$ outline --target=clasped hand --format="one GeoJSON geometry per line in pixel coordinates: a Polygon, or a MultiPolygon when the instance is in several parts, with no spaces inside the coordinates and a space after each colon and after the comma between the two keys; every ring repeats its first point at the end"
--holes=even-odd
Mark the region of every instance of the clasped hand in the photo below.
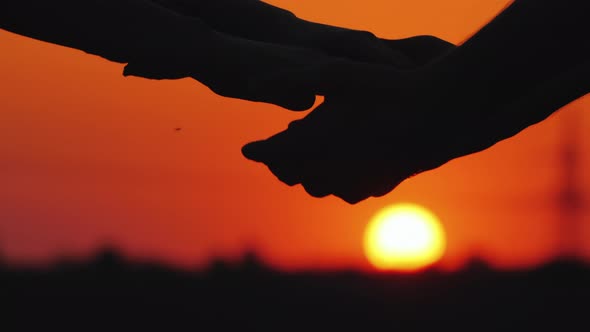
{"type": "MultiPolygon", "coordinates": [[[[194,77],[222,96],[272,103],[293,110],[306,110],[313,105],[316,95],[326,95],[326,101],[306,118],[291,124],[288,130],[266,141],[246,146],[243,152],[248,158],[266,163],[281,180],[290,185],[302,183],[310,194],[320,197],[333,194],[353,203],[371,196],[383,195],[412,173],[408,173],[410,156],[401,157],[402,151],[391,151],[389,138],[377,136],[395,128],[402,131],[419,129],[406,126],[414,122],[401,116],[406,113],[387,110],[387,98],[401,72],[420,67],[454,48],[452,44],[431,36],[421,36],[398,40],[381,39],[368,32],[340,28],[301,20],[289,12],[260,1],[236,0],[185,2],[178,3],[168,0],[154,1],[182,15],[188,26],[196,20],[207,25],[214,33],[207,51],[213,56],[202,57],[203,50],[186,48],[192,44],[185,40],[171,50],[179,49],[181,56],[173,69],[153,65],[151,58],[129,61],[124,74],[160,79],[167,78],[194,77]],[[375,128],[375,120],[381,124],[395,123],[380,129],[375,128]],[[396,155],[397,164],[393,165],[391,155],[396,155]],[[387,115],[376,120],[376,114],[387,115]]],[[[156,50],[167,50],[159,46],[156,50]]]]}

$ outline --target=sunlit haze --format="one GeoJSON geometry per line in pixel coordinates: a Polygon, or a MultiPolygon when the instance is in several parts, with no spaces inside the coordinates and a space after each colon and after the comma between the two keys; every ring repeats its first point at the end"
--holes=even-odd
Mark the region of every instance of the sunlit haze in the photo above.
{"type": "MultiPolygon", "coordinates": [[[[241,146],[251,141],[262,139],[287,128],[289,122],[308,114],[287,111],[274,106],[220,97],[192,79],[157,81],[122,76],[123,66],[74,50],[22,37],[0,30],[0,237],[0,258],[16,262],[48,262],[63,256],[88,256],[107,244],[134,258],[151,258],[182,266],[205,265],[214,257],[233,259],[254,250],[270,265],[284,270],[350,268],[374,271],[362,244],[367,224],[380,210],[399,202],[416,202],[435,212],[446,234],[446,251],[437,265],[454,271],[476,257],[500,268],[518,268],[542,264],[563,253],[566,242],[577,255],[590,258],[590,233],[588,207],[580,208],[577,220],[565,220],[558,201],[563,188],[563,132],[576,133],[577,170],[588,170],[590,134],[589,99],[578,100],[547,120],[481,153],[455,160],[437,169],[406,180],[390,194],[352,206],[335,197],[311,198],[301,186],[290,187],[280,182],[263,166],[241,156],[241,146]]],[[[424,0],[308,1],[276,0],[270,1],[310,20],[369,30],[382,37],[393,39],[429,33],[458,44],[497,14],[509,0],[424,0]]],[[[583,196],[590,185],[590,172],[579,172],[576,179],[583,196]]],[[[419,236],[412,239],[411,246],[423,243],[419,236]]]]}
{"type": "Polygon", "coordinates": [[[438,218],[430,211],[420,205],[404,203],[406,204],[398,204],[382,209],[370,222],[365,233],[364,242],[365,251],[370,262],[380,270],[389,270],[413,271],[430,265],[438,261],[444,253],[446,242],[444,231],[438,218]]]}

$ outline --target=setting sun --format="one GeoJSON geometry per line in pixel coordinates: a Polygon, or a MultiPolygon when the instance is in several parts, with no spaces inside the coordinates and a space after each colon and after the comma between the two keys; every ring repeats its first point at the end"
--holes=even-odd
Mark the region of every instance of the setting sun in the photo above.
{"type": "Polygon", "coordinates": [[[437,217],[425,208],[414,204],[399,204],[382,209],[371,221],[367,227],[364,239],[364,247],[368,259],[377,269],[386,270],[413,271],[430,265],[438,261],[444,253],[446,245],[446,241],[443,229],[437,217]]]}

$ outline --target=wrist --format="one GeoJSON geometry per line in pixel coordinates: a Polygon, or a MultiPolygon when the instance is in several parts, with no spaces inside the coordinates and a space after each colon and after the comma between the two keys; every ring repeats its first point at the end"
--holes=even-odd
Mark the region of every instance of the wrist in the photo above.
{"type": "Polygon", "coordinates": [[[152,78],[171,79],[191,76],[191,72],[197,68],[192,68],[211,63],[227,46],[228,42],[221,33],[211,29],[200,21],[195,19],[179,16],[177,20],[169,20],[153,26],[147,30],[130,37],[129,47],[127,51],[128,55],[125,60],[129,63],[124,74],[152,78]]]}

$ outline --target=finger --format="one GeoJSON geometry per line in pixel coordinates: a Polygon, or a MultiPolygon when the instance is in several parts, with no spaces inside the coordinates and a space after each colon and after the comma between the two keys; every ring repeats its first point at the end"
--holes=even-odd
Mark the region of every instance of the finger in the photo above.
{"type": "Polygon", "coordinates": [[[242,154],[249,159],[258,162],[269,163],[279,161],[287,158],[293,159],[292,151],[290,151],[291,144],[288,143],[294,141],[288,136],[291,136],[291,132],[287,131],[283,131],[278,133],[267,139],[253,142],[246,144],[242,149],[242,154]]]}
{"type": "Polygon", "coordinates": [[[269,103],[296,112],[309,110],[315,103],[316,99],[316,95],[312,93],[304,91],[290,91],[286,88],[281,88],[263,89],[253,90],[249,85],[243,92],[229,93],[220,93],[212,89],[215,92],[222,96],[241,99],[258,102],[269,103]]]}
{"type": "MultiPolygon", "coordinates": [[[[242,152],[246,158],[266,164],[276,177],[290,186],[300,183],[311,175],[317,174],[321,167],[323,160],[320,156],[324,152],[317,148],[316,145],[325,141],[315,135],[314,128],[309,128],[303,124],[303,121],[299,120],[291,123],[288,129],[262,141],[249,143],[242,148],[242,152]]],[[[319,195],[314,193],[315,196],[319,195]]]]}
{"type": "Polygon", "coordinates": [[[389,179],[385,180],[384,178],[384,180],[378,183],[377,184],[373,190],[372,188],[371,196],[377,198],[382,197],[388,194],[396,188],[403,180],[393,180],[389,179]]]}
{"type": "MultiPolygon", "coordinates": [[[[226,85],[212,84],[207,85],[214,93],[224,97],[241,99],[249,101],[270,103],[292,111],[304,111],[309,109],[315,104],[316,96],[312,92],[289,90],[288,88],[256,89],[258,90],[251,89],[246,83],[242,87],[227,83],[226,85]]],[[[134,76],[143,78],[160,80],[167,79],[178,79],[191,76],[190,74],[177,70],[165,70],[155,67],[135,62],[125,65],[123,73],[124,76],[134,76]]],[[[201,82],[206,84],[208,82],[201,82]]]]}
{"type": "Polygon", "coordinates": [[[294,168],[292,163],[284,162],[286,163],[268,163],[267,166],[272,173],[282,182],[289,186],[294,186],[298,184],[302,183],[302,176],[301,172],[294,171],[297,167],[294,168]]]}
{"type": "Polygon", "coordinates": [[[343,177],[341,173],[345,167],[340,162],[332,160],[328,157],[324,159],[306,161],[305,165],[308,166],[303,169],[301,178],[301,182],[306,191],[313,197],[322,198],[327,196],[333,193],[339,185],[346,182],[346,177],[343,177]]]}
{"type": "Polygon", "coordinates": [[[244,156],[248,159],[257,162],[264,162],[265,158],[264,157],[265,153],[264,152],[265,148],[264,147],[264,141],[255,141],[257,142],[253,142],[249,143],[242,147],[241,151],[244,156]]]}
{"type": "Polygon", "coordinates": [[[273,104],[292,111],[305,111],[310,109],[316,103],[316,95],[312,92],[308,90],[298,89],[291,89],[286,83],[284,87],[274,86],[268,86],[256,87],[249,84],[247,87],[247,97],[242,99],[273,104]]]}
{"type": "Polygon", "coordinates": [[[301,183],[303,173],[302,171],[303,167],[302,160],[288,151],[286,147],[281,150],[277,150],[278,146],[267,141],[259,141],[247,144],[242,148],[242,152],[245,157],[251,160],[266,164],[270,171],[281,181],[290,186],[292,186],[301,183]]]}
{"type": "Polygon", "coordinates": [[[357,63],[341,60],[336,60],[330,63],[312,66],[302,69],[285,71],[272,75],[252,80],[251,83],[252,89],[263,91],[272,91],[278,94],[284,94],[288,91],[299,94],[308,93],[325,96],[329,95],[336,96],[352,96],[368,92],[378,95],[394,88],[403,74],[388,66],[357,63]]]}
{"type": "Polygon", "coordinates": [[[347,203],[353,205],[357,204],[369,198],[370,196],[371,195],[366,195],[365,193],[358,190],[345,190],[343,191],[338,191],[333,194],[334,196],[339,198],[346,202],[347,203]]]}
{"type": "Polygon", "coordinates": [[[176,69],[170,68],[164,68],[157,66],[152,63],[151,65],[144,61],[136,60],[129,63],[124,67],[123,74],[125,77],[129,76],[133,76],[145,78],[150,79],[155,79],[159,80],[164,79],[178,79],[191,76],[189,74],[176,69]]]}
{"type": "Polygon", "coordinates": [[[404,168],[405,164],[392,161],[380,153],[376,155],[372,153],[364,157],[352,150],[345,149],[332,155],[332,151],[339,151],[333,148],[328,148],[322,163],[317,162],[312,165],[314,171],[305,173],[302,183],[306,189],[312,196],[321,197],[331,194],[353,204],[360,202],[371,197],[380,197],[389,193],[403,181],[406,177],[400,174],[411,174],[404,168]]]}
{"type": "Polygon", "coordinates": [[[454,44],[433,36],[423,35],[425,36],[416,36],[408,38],[396,40],[390,40],[382,39],[382,42],[390,48],[403,54],[412,62],[414,66],[418,66],[426,64],[457,47],[454,44]]]}
{"type": "Polygon", "coordinates": [[[307,183],[303,182],[302,185],[306,192],[311,196],[317,198],[323,198],[329,195],[330,195],[330,191],[329,191],[322,187],[312,183],[307,183]]]}
{"type": "MultiPolygon", "coordinates": [[[[307,155],[299,153],[291,153],[286,145],[282,152],[288,154],[288,158],[281,157],[277,158],[275,153],[263,153],[266,157],[262,158],[274,175],[289,185],[302,184],[307,193],[314,197],[322,198],[331,194],[342,199],[351,204],[355,204],[371,197],[380,197],[390,192],[405,178],[400,176],[397,171],[391,171],[388,163],[380,159],[367,159],[359,160],[346,154],[346,150],[338,152],[328,146],[322,149],[323,154],[319,158],[317,153],[311,153],[307,155]],[[398,176],[392,179],[392,175],[398,176]]],[[[249,145],[256,148],[256,143],[249,145]]]]}
{"type": "Polygon", "coordinates": [[[373,170],[369,171],[367,169],[374,165],[364,165],[361,169],[355,168],[350,170],[342,180],[334,183],[332,192],[334,196],[338,197],[350,204],[355,204],[371,197],[374,192],[374,188],[375,184],[379,179],[373,170]]]}
{"type": "Polygon", "coordinates": [[[391,47],[378,38],[372,33],[366,31],[352,30],[335,27],[330,27],[331,31],[327,36],[321,40],[320,48],[329,55],[337,57],[344,57],[354,61],[376,64],[382,64],[391,65],[399,68],[408,67],[413,63],[406,55],[391,47]]]}

